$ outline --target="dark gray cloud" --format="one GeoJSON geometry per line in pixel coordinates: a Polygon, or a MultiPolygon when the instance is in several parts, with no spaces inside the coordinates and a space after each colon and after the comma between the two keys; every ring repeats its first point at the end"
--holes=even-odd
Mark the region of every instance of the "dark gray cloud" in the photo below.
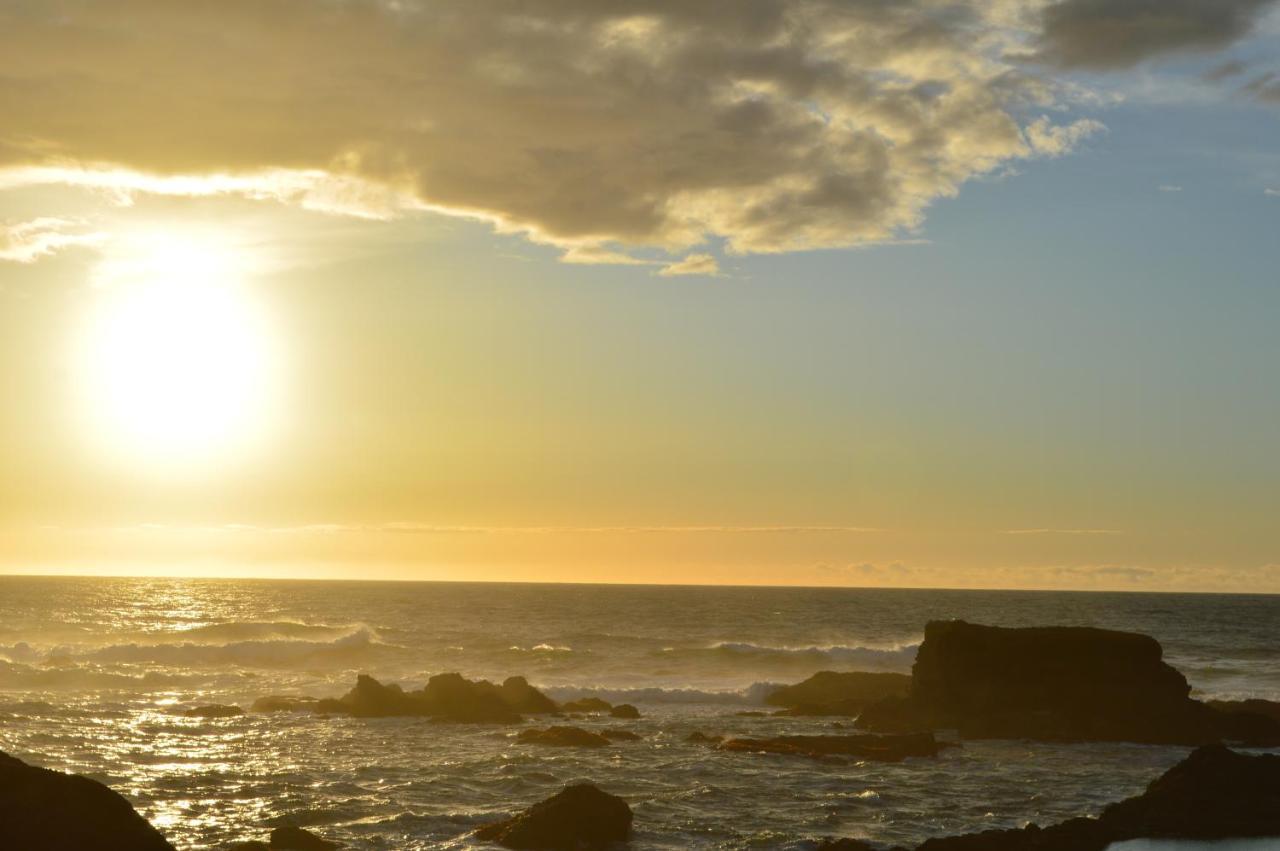
{"type": "Polygon", "coordinates": [[[718,237],[734,252],[772,252],[880,241],[916,228],[932,201],[955,194],[964,182],[1022,157],[1061,154],[1099,127],[1094,123],[1037,124],[1030,134],[1016,115],[1026,104],[1052,105],[1052,87],[1004,61],[1017,2],[966,0],[433,0],[43,0],[0,4],[0,169],[80,169],[73,182],[170,193],[233,192],[349,211],[370,200],[487,218],[498,227],[562,246],[578,260],[621,258],[610,246],[656,246],[677,252],[718,237]],[[220,175],[221,182],[200,184],[157,178],[220,175]],[[111,169],[128,169],[135,177],[102,176],[111,169]]]}
{"type": "Polygon", "coordinates": [[[1062,0],[1045,7],[1037,59],[1060,67],[1108,70],[1128,68],[1154,56],[1183,51],[1206,51],[1221,48],[1239,39],[1248,33],[1263,10],[1275,4],[1278,0],[1062,0]]]}

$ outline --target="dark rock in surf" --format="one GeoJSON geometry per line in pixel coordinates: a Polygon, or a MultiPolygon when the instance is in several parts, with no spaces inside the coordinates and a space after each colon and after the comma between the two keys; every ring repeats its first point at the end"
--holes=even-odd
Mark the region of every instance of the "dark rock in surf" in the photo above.
{"type": "Polygon", "coordinates": [[[910,676],[898,673],[822,671],[799,683],[774,690],[764,699],[768,705],[787,707],[780,715],[812,716],[830,715],[855,716],[872,703],[887,698],[902,698],[909,693],[912,680],[910,676]]]}
{"type": "Polygon", "coordinates": [[[520,732],[517,737],[517,742],[524,744],[532,744],[565,747],[582,747],[595,748],[608,746],[611,740],[605,736],[576,727],[566,726],[553,726],[545,729],[527,729],[520,732]]]}
{"type": "Polygon", "coordinates": [[[604,792],[589,783],[571,786],[509,819],[480,828],[475,835],[482,840],[492,841],[512,849],[541,849],[547,851],[602,851],[627,840],[632,822],[632,812],[624,800],[604,792]]]}
{"type": "Polygon", "coordinates": [[[884,762],[898,762],[910,757],[935,757],[945,745],[938,742],[930,732],[904,735],[800,735],[765,738],[734,738],[720,743],[720,749],[728,751],[792,755],[812,758],[841,757],[884,762]]]}
{"type": "Polygon", "coordinates": [[[888,698],[868,707],[857,721],[860,728],[881,732],[915,729],[956,729],[965,738],[1020,738],[1055,741],[1131,741],[1140,743],[1198,745],[1226,739],[1256,745],[1280,744],[1280,725],[1258,716],[1236,717],[1189,698],[1190,687],[1183,675],[1162,660],[1162,647],[1151,637],[1139,634],[1079,627],[1007,628],[976,625],[961,621],[929,622],[914,665],[909,699],[888,698]]]}
{"type": "Polygon", "coordinates": [[[876,847],[864,841],[850,838],[841,838],[839,839],[828,839],[820,842],[813,851],[879,851],[876,847]]]}
{"type": "Polygon", "coordinates": [[[1031,825],[1021,830],[993,831],[927,840],[916,851],[1102,851],[1114,843],[1141,838],[1202,840],[1280,836],[1280,756],[1239,754],[1217,744],[1201,747],[1152,783],[1143,794],[1106,807],[1098,819],[1076,818],[1044,829],[1031,825]]]}
{"type": "Polygon", "coordinates": [[[555,702],[529,684],[525,678],[520,676],[513,676],[506,679],[498,690],[499,697],[515,712],[525,714],[551,714],[559,712],[559,707],[555,702]]]}
{"type": "Polygon", "coordinates": [[[184,717],[213,719],[235,717],[246,714],[242,708],[236,705],[208,704],[187,709],[183,713],[184,717]]]}
{"type": "Polygon", "coordinates": [[[272,830],[268,847],[272,851],[330,851],[341,847],[340,843],[325,840],[311,832],[295,826],[282,826],[272,830]]]}
{"type": "Polygon", "coordinates": [[[589,697],[567,702],[560,705],[560,709],[565,712],[590,714],[595,713],[607,713],[613,708],[611,703],[595,697],[589,697]]]}
{"type": "Polygon", "coordinates": [[[424,701],[407,693],[397,684],[385,685],[368,675],[360,674],[354,688],[335,702],[321,701],[316,710],[336,712],[345,710],[350,715],[364,718],[398,716],[424,716],[432,714],[424,701]]]}
{"type": "Polygon", "coordinates": [[[724,736],[706,734],[700,731],[696,731],[689,734],[684,740],[686,743],[697,744],[718,744],[724,740],[724,736]]]}
{"type": "Polygon", "coordinates": [[[618,719],[635,720],[641,718],[641,714],[635,706],[630,704],[620,704],[611,707],[609,711],[610,716],[618,719]]]}
{"type": "Polygon", "coordinates": [[[127,800],[104,785],[88,778],[29,765],[0,751],[0,848],[36,851],[175,851],[162,835],[134,810],[127,800]]]}
{"type": "Polygon", "coordinates": [[[224,851],[270,851],[270,847],[267,843],[254,840],[249,841],[238,842],[226,847],[224,851]]]}
{"type": "Polygon", "coordinates": [[[518,723],[521,719],[519,713],[506,703],[498,693],[498,688],[486,681],[471,682],[454,672],[432,676],[420,694],[429,714],[444,720],[463,723],[518,723]]]}

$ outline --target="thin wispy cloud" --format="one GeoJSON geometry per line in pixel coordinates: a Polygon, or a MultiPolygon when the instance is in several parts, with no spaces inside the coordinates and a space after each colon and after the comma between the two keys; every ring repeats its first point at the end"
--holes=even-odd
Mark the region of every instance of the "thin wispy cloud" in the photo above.
{"type": "Polygon", "coordinates": [[[1122,534],[1122,530],[1097,528],[1027,528],[1025,529],[1017,529],[1003,530],[1001,534],[1014,536],[1033,535],[1099,536],[1110,536],[1122,534]]]}

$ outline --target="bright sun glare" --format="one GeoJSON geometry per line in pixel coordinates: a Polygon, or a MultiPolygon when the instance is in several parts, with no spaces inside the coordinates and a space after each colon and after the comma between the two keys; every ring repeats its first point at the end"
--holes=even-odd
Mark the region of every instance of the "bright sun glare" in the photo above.
{"type": "Polygon", "coordinates": [[[263,316],[247,288],[248,262],[234,248],[209,240],[156,234],[134,240],[117,256],[105,260],[98,270],[96,299],[83,340],[84,385],[95,438],[128,461],[179,468],[217,464],[263,435],[268,423],[276,364],[263,316]]]}

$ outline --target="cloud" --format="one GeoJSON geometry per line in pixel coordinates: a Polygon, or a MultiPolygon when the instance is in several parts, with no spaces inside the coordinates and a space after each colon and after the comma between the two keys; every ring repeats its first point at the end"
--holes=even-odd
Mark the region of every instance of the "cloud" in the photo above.
{"type": "MultiPolygon", "coordinates": [[[[603,526],[515,526],[453,525],[398,521],[394,522],[363,524],[317,523],[276,526],[236,523],[207,526],[173,526],[165,524],[145,523],[111,528],[107,531],[122,532],[150,531],[155,532],[253,533],[323,535],[366,533],[416,535],[452,535],[467,534],[524,535],[589,534],[595,535],[740,534],[765,535],[812,535],[868,534],[886,531],[880,528],[845,525],[625,525],[603,526]]],[[[95,528],[63,529],[49,526],[49,531],[69,531],[76,533],[103,531],[95,528]]]]}
{"type": "Polygon", "coordinates": [[[1106,126],[1096,120],[1082,119],[1067,125],[1053,125],[1047,116],[1042,116],[1027,127],[1025,132],[1028,141],[1034,151],[1042,156],[1051,157],[1061,156],[1071,151],[1084,140],[1106,130],[1106,126]]]}
{"type": "Polygon", "coordinates": [[[1264,188],[1264,194],[1268,196],[1280,197],[1280,189],[1274,188],[1264,188]]]}
{"type": "Polygon", "coordinates": [[[1036,60],[1061,67],[1111,70],[1131,67],[1147,59],[1174,52],[1214,50],[1226,46],[1248,34],[1263,11],[1278,0],[1063,0],[1045,7],[1036,60]]]}
{"type": "Polygon", "coordinates": [[[1,103],[0,170],[112,192],[125,203],[133,192],[197,195],[231,193],[377,219],[420,209],[482,219],[499,229],[565,248],[569,262],[624,262],[639,245],[679,253],[718,237],[730,253],[762,253],[878,243],[912,235],[935,200],[955,195],[965,182],[1032,156],[1058,156],[1099,127],[1087,121],[1056,128],[1043,118],[1024,133],[1020,110],[1057,106],[1065,89],[1018,68],[1005,57],[1026,37],[1026,11],[1039,0],[742,0],[508,3],[503,0],[222,0],[216,3],[174,3],[169,0],[46,0],[0,6],[1,103]]]}
{"type": "Polygon", "coordinates": [[[1247,68],[1246,64],[1237,60],[1229,60],[1211,68],[1202,75],[1202,79],[1208,82],[1221,82],[1229,78],[1242,74],[1247,68]]]}
{"type": "Polygon", "coordinates": [[[0,261],[31,263],[42,257],[48,256],[66,248],[78,246],[98,246],[106,239],[104,234],[88,231],[83,223],[66,219],[48,217],[14,223],[0,223],[0,261]]]}
{"type": "Polygon", "coordinates": [[[1179,185],[1163,184],[1157,187],[1158,191],[1166,193],[1179,193],[1183,191],[1183,187],[1179,185]]]}
{"type": "Polygon", "coordinates": [[[663,267],[657,274],[665,277],[688,276],[716,276],[720,274],[718,262],[713,255],[701,253],[699,254],[691,254],[677,261],[663,267]]]}
{"type": "Polygon", "coordinates": [[[1245,85],[1241,91],[1256,100],[1263,103],[1280,105],[1280,75],[1273,72],[1258,76],[1245,85]]]}

